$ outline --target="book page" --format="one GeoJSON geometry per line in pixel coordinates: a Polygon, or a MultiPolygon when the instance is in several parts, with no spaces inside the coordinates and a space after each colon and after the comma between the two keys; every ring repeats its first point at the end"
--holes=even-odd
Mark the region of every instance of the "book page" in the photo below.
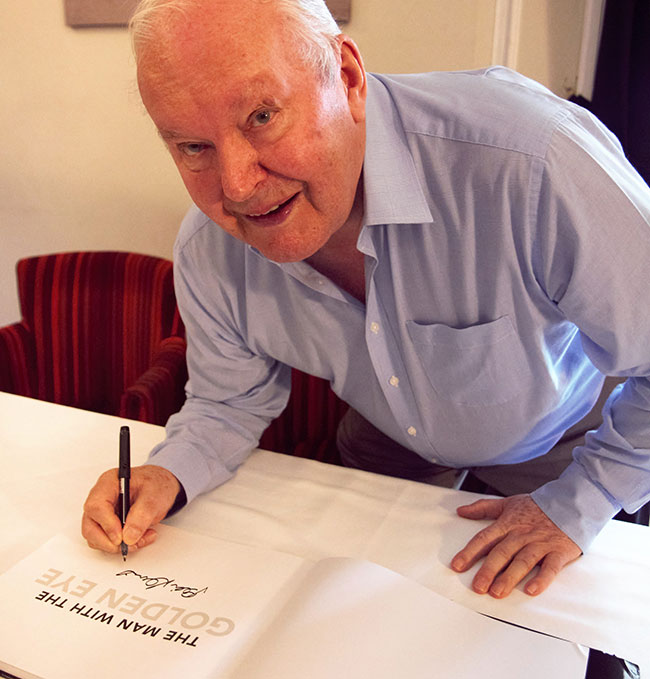
{"type": "Polygon", "coordinates": [[[332,558],[317,562],[306,575],[272,627],[258,640],[254,650],[227,676],[231,679],[392,679],[403,677],[410,679],[497,677],[501,679],[548,679],[552,677],[584,679],[588,652],[580,646],[500,622],[469,610],[394,572],[372,563],[341,558],[332,558]]]}
{"type": "Polygon", "coordinates": [[[286,599],[293,582],[300,577],[305,561],[295,556],[199,536],[162,525],[158,541],[146,549],[129,554],[125,563],[120,555],[107,555],[89,549],[81,539],[75,540],[58,535],[0,577],[2,631],[0,635],[0,668],[22,677],[37,677],[45,679],[155,677],[159,679],[175,679],[186,676],[198,679],[223,676],[239,651],[265,628],[286,599]]]}

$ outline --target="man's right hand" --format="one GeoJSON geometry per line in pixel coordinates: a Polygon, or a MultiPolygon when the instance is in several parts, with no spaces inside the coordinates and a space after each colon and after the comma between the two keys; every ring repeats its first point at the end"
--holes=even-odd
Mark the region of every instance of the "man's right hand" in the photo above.
{"type": "Polygon", "coordinates": [[[130,550],[144,547],[152,543],[158,537],[153,527],[164,518],[172,507],[181,488],[180,483],[172,473],[162,467],[151,465],[146,465],[132,468],[130,483],[130,510],[123,530],[116,510],[119,494],[119,485],[117,469],[113,469],[103,473],[91,490],[85,502],[82,520],[82,534],[90,547],[106,552],[115,553],[119,551],[122,540],[128,545],[130,550]]]}

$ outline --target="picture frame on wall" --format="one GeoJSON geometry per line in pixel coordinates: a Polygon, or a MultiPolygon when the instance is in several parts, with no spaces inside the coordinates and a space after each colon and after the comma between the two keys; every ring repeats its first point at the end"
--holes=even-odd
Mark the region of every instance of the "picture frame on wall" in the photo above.
{"type": "MultiPolygon", "coordinates": [[[[65,19],[68,26],[79,28],[86,27],[109,26],[125,26],[138,3],[138,0],[64,0],[65,8],[65,19]]],[[[349,22],[351,0],[325,0],[338,24],[349,22]]]]}

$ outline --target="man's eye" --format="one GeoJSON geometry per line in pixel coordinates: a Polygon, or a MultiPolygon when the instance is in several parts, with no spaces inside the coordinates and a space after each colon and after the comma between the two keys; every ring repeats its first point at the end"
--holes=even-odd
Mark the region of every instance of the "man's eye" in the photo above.
{"type": "Polygon", "coordinates": [[[256,112],[252,115],[251,121],[253,126],[257,127],[265,125],[271,120],[273,116],[273,112],[269,110],[264,109],[256,112]]]}
{"type": "Polygon", "coordinates": [[[185,155],[189,157],[195,157],[199,154],[206,149],[206,144],[200,143],[185,143],[180,145],[179,150],[185,155]]]}
{"type": "Polygon", "coordinates": [[[210,152],[211,145],[207,143],[197,142],[184,142],[177,145],[181,161],[185,167],[192,171],[199,171],[207,169],[211,163],[212,155],[210,152]]]}

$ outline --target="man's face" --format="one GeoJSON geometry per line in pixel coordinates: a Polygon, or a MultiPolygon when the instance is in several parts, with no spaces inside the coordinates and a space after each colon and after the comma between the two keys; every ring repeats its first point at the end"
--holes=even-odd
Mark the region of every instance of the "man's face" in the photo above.
{"type": "MultiPolygon", "coordinates": [[[[201,210],[231,235],[258,248],[267,258],[280,262],[304,260],[316,252],[342,227],[358,228],[361,215],[357,190],[365,146],[364,117],[365,89],[353,92],[344,69],[335,84],[324,84],[315,72],[300,61],[282,31],[271,3],[252,3],[245,0],[221,0],[202,9],[193,8],[191,17],[145,48],[139,62],[138,81],[143,101],[174,159],[192,199],[201,210]]],[[[355,51],[343,44],[343,62],[363,69],[355,51]]]]}

